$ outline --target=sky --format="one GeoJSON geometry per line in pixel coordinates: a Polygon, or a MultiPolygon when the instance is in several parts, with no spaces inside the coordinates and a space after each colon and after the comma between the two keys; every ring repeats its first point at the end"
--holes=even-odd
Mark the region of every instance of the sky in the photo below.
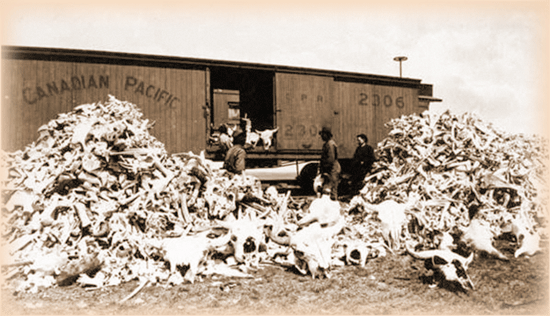
{"type": "Polygon", "coordinates": [[[550,0],[522,1],[377,1],[203,1],[199,2],[185,1],[121,1],[95,2],[90,5],[77,4],[73,1],[31,1],[2,1],[1,36],[2,45],[67,48],[199,58],[303,67],[393,76],[399,76],[399,63],[392,59],[397,56],[407,56],[402,65],[402,77],[421,79],[422,83],[433,84],[434,96],[444,101],[431,104],[431,110],[438,113],[448,110],[457,115],[469,112],[502,131],[517,134],[548,134],[546,126],[549,121],[549,31],[550,0]]]}

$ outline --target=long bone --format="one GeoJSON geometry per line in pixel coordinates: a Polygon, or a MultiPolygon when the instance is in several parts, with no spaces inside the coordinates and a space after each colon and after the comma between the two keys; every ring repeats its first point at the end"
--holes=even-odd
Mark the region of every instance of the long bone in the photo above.
{"type": "Polygon", "coordinates": [[[444,276],[447,281],[453,282],[457,282],[466,290],[470,289],[475,290],[474,284],[467,273],[468,266],[473,259],[474,255],[472,252],[468,258],[466,258],[448,250],[428,250],[417,252],[406,242],[406,249],[411,256],[417,259],[430,260],[434,268],[439,270],[444,276]]]}

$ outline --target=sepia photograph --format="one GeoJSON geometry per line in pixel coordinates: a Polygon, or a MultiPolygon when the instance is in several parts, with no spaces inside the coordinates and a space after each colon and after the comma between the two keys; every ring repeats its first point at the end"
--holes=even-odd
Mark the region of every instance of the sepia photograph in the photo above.
{"type": "Polygon", "coordinates": [[[0,7],[1,64],[0,133],[1,315],[238,315],[334,315],[357,314],[430,315],[546,315],[550,313],[548,227],[549,208],[550,0],[519,1],[393,1],[250,1],[138,1],[116,0],[85,3],[72,1],[4,1],[0,7]]]}

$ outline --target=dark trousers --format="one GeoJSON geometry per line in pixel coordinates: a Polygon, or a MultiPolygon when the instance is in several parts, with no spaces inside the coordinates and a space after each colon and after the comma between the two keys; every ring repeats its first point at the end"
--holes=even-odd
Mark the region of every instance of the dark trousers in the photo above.
{"type": "Polygon", "coordinates": [[[353,194],[356,194],[363,188],[364,184],[364,180],[366,176],[366,172],[362,172],[360,171],[358,172],[353,174],[350,180],[351,188],[350,188],[353,194]]]}
{"type": "Polygon", "coordinates": [[[338,188],[340,180],[340,172],[336,170],[334,170],[329,173],[327,173],[328,177],[328,181],[326,184],[326,188],[331,190],[330,191],[330,198],[333,200],[337,200],[338,196],[338,188]]]}

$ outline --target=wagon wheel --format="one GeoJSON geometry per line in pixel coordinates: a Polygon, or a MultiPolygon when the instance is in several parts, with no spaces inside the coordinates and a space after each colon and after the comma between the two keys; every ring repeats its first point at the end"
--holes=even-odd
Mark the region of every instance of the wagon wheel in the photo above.
{"type": "Polygon", "coordinates": [[[318,169],[318,163],[310,163],[303,167],[298,177],[298,182],[301,188],[306,192],[303,193],[309,194],[313,193],[313,182],[315,177],[316,177],[318,169]]]}

